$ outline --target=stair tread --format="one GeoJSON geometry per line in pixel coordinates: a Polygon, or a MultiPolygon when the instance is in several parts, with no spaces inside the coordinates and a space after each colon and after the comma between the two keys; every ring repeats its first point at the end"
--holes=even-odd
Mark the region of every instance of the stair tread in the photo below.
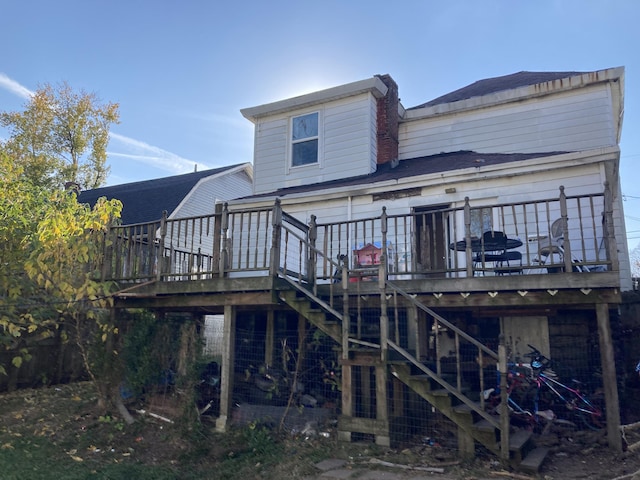
{"type": "Polygon", "coordinates": [[[445,389],[434,389],[436,390],[431,390],[429,393],[434,396],[449,396],[450,394],[450,392],[445,389]]]}
{"type": "Polygon", "coordinates": [[[520,464],[519,469],[534,473],[538,472],[547,455],[549,451],[549,447],[537,447],[528,453],[528,454],[520,464]]]}
{"type": "MultiPolygon", "coordinates": [[[[457,413],[468,413],[474,410],[471,406],[465,403],[461,403],[463,404],[456,405],[453,410],[457,413]]],[[[479,402],[473,402],[473,403],[479,410],[481,406],[479,402]]]]}
{"type": "Polygon", "coordinates": [[[520,450],[529,440],[532,436],[532,432],[525,430],[521,430],[509,435],[509,450],[520,450]]]}
{"type": "Polygon", "coordinates": [[[474,423],[473,427],[478,430],[485,431],[495,431],[495,426],[492,424],[487,420],[483,418],[482,419],[475,423],[474,423]]]}

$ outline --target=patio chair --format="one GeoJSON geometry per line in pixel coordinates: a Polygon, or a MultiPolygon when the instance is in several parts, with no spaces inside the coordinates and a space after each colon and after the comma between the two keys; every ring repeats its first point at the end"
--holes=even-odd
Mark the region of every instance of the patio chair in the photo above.
{"type": "Polygon", "coordinates": [[[483,234],[480,244],[481,249],[476,254],[473,258],[474,270],[479,264],[481,268],[484,268],[488,263],[496,266],[508,260],[506,257],[507,251],[507,236],[502,231],[486,231],[483,234]]]}
{"type": "Polygon", "coordinates": [[[501,261],[497,262],[495,270],[494,270],[496,275],[514,274],[523,274],[522,261],[522,252],[514,250],[504,252],[503,257],[504,257],[501,261]]]}
{"type": "Polygon", "coordinates": [[[547,267],[547,269],[551,274],[562,270],[562,265],[564,261],[564,248],[563,250],[564,237],[562,223],[562,217],[554,221],[551,225],[549,235],[538,238],[538,243],[537,262],[541,265],[560,264],[556,267],[547,267]],[[554,256],[558,257],[556,262],[554,256]]]}
{"type": "MultiPolygon", "coordinates": [[[[561,217],[552,223],[550,230],[550,236],[539,239],[538,252],[538,261],[540,265],[547,265],[547,271],[550,273],[556,273],[564,271],[564,258],[565,254],[564,245],[564,233],[561,217]],[[555,254],[558,258],[556,262],[554,258],[555,254]]],[[[575,272],[583,272],[596,271],[596,268],[591,269],[584,265],[579,264],[583,262],[574,256],[571,261],[573,265],[572,270],[575,272]]]]}

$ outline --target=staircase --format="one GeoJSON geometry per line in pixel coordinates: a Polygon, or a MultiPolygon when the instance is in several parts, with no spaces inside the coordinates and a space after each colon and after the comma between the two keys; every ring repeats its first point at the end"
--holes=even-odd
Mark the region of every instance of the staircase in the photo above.
{"type": "MultiPolygon", "coordinates": [[[[508,463],[516,469],[533,473],[537,472],[545,459],[548,449],[535,447],[530,431],[524,430],[502,433],[499,418],[486,412],[482,403],[471,399],[463,393],[459,379],[456,386],[418,360],[415,356],[392,341],[386,340],[390,352],[383,368],[457,425],[458,429],[458,443],[461,455],[472,456],[475,441],[499,457],[506,457],[507,453],[500,447],[503,439],[508,442],[508,463]]],[[[292,288],[278,291],[279,299],[341,345],[349,345],[350,365],[373,365],[379,361],[381,345],[352,338],[343,343],[343,315],[304,285],[283,275],[281,276],[292,288]],[[351,345],[358,347],[360,351],[352,350],[351,345]]],[[[375,419],[357,419],[343,413],[340,428],[355,432],[377,434],[388,439],[389,423],[375,419]]],[[[427,309],[432,315],[437,315],[422,304],[421,309],[427,309]]],[[[453,328],[448,322],[440,317],[441,321],[453,328]]],[[[467,338],[467,333],[459,332],[467,338]]],[[[386,406],[386,398],[381,402],[386,406]]]]}

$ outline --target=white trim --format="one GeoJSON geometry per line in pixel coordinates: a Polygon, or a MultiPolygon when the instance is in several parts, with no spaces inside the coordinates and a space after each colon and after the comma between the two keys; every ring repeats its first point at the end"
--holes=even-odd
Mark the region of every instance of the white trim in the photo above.
{"type": "Polygon", "coordinates": [[[379,77],[373,77],[369,79],[358,81],[297,97],[240,110],[242,115],[249,120],[255,123],[262,117],[269,116],[310,107],[331,101],[364,93],[370,93],[377,98],[382,98],[387,93],[388,88],[379,77]]]}
{"type": "MultiPolygon", "coordinates": [[[[221,177],[234,174],[241,171],[245,171],[251,180],[253,180],[253,169],[252,164],[247,162],[230,169],[222,171],[200,179],[183,198],[172,212],[168,215],[167,219],[173,219],[174,217],[195,193],[199,186],[203,183],[216,180],[221,177]]],[[[214,206],[218,201],[218,199],[214,199],[212,206],[214,206]]]]}
{"type": "MultiPolygon", "coordinates": [[[[301,192],[280,197],[283,204],[297,204],[301,198],[309,202],[342,199],[346,196],[355,197],[391,191],[396,188],[431,187],[438,185],[443,187],[449,184],[457,184],[477,181],[479,177],[486,180],[508,176],[530,175],[531,173],[591,164],[612,160],[608,156],[614,155],[618,157],[620,153],[619,147],[615,146],[586,151],[577,152],[541,157],[535,157],[523,160],[479,167],[471,167],[454,171],[438,172],[368,184],[353,185],[312,191],[301,192]]],[[[248,198],[229,201],[229,205],[271,205],[278,195],[271,195],[258,198],[248,198]]]]}

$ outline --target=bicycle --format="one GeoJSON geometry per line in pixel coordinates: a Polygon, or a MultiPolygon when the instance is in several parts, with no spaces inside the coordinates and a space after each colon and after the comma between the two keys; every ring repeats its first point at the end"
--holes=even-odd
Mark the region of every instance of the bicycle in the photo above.
{"type": "Polygon", "coordinates": [[[584,427],[594,430],[599,430],[606,425],[604,410],[580,390],[580,381],[573,379],[574,387],[569,386],[559,381],[556,374],[550,367],[551,361],[532,345],[528,345],[532,351],[524,355],[532,358],[530,363],[509,363],[507,380],[508,388],[508,403],[511,413],[517,418],[531,418],[530,423],[534,428],[549,421],[558,421],[558,414],[569,417],[565,421],[574,418],[584,427]],[[532,404],[532,411],[522,406],[527,403],[532,404]],[[512,397],[519,396],[520,404],[512,397]]]}

